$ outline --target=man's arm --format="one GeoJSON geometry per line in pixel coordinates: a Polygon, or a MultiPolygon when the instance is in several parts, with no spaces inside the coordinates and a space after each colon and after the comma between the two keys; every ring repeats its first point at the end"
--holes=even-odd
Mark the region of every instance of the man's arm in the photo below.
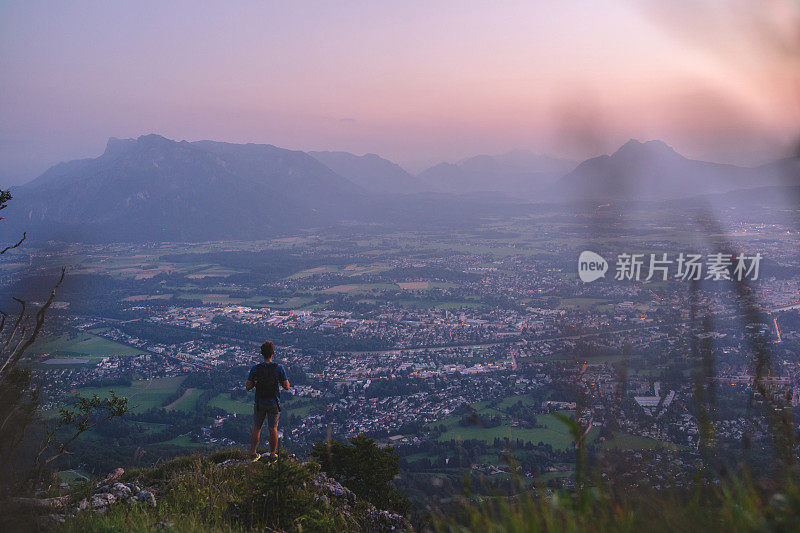
{"type": "Polygon", "coordinates": [[[290,384],[286,375],[285,369],[281,366],[279,366],[278,381],[281,386],[286,390],[289,390],[290,384]]]}
{"type": "Polygon", "coordinates": [[[248,375],[247,382],[246,380],[245,387],[246,391],[250,391],[251,390],[255,387],[255,382],[257,365],[250,369],[250,373],[248,375]]]}

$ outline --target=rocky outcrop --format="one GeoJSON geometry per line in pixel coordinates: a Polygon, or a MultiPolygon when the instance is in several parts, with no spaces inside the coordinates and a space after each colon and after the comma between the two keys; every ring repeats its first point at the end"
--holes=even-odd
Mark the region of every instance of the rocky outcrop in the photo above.
{"type": "MultiPolygon", "coordinates": [[[[312,483],[319,493],[318,500],[327,499],[323,504],[330,505],[336,505],[337,511],[346,516],[350,515],[358,500],[354,493],[334,479],[329,477],[321,471],[314,476],[312,483]]],[[[366,520],[365,528],[368,532],[398,531],[412,531],[411,524],[401,515],[384,510],[378,509],[372,505],[366,503],[367,507],[364,513],[366,520]]]]}
{"type": "MultiPolygon", "coordinates": [[[[414,531],[410,523],[401,515],[377,508],[325,473],[313,461],[305,462],[291,455],[276,460],[255,464],[242,453],[229,457],[208,458],[200,456],[196,459],[215,472],[212,476],[222,489],[230,482],[249,475],[257,480],[260,474],[271,472],[273,476],[288,471],[301,474],[295,485],[301,495],[300,499],[306,506],[347,525],[347,529],[372,533],[391,531],[414,531]]],[[[188,511],[183,509],[174,515],[168,512],[165,520],[164,512],[171,510],[174,496],[170,488],[170,475],[180,476],[183,466],[178,458],[174,466],[168,466],[166,475],[163,470],[141,471],[133,477],[122,478],[120,468],[116,475],[107,477],[102,484],[96,485],[90,495],[75,502],[75,498],[56,508],[48,506],[47,514],[40,515],[40,527],[53,527],[75,518],[80,524],[91,523],[93,515],[112,521],[128,515],[125,507],[138,506],[137,513],[154,519],[150,527],[157,529],[175,528],[188,511]],[[152,509],[164,505],[164,509],[152,509]]],[[[259,509],[264,505],[256,491],[243,491],[230,505],[227,511],[232,524],[253,519],[248,507],[255,500],[259,509]]],[[[266,481],[267,485],[255,485],[269,491],[270,482],[266,481]]],[[[203,483],[202,479],[192,478],[191,483],[203,483]]],[[[248,525],[258,527],[257,521],[248,525]]]]}
{"type": "Polygon", "coordinates": [[[74,513],[89,511],[102,514],[106,512],[109,506],[118,503],[136,504],[141,503],[155,507],[157,504],[153,489],[143,489],[134,483],[123,483],[117,482],[111,485],[106,485],[99,487],[93,495],[88,498],[81,500],[74,509],[74,513]]]}

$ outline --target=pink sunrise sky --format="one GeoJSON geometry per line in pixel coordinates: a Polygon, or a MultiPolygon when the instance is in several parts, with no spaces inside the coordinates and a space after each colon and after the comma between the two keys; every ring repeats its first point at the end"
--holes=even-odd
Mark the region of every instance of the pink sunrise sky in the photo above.
{"type": "Polygon", "coordinates": [[[662,139],[689,157],[753,164],[786,154],[800,131],[798,2],[791,0],[741,0],[401,1],[341,1],[329,2],[62,2],[0,1],[0,177],[6,186],[28,181],[57,161],[100,155],[109,136],[132,137],[152,132],[176,139],[267,143],[293,149],[374,152],[419,171],[427,164],[479,154],[525,149],[578,159],[612,151],[629,138],[662,139]]]}

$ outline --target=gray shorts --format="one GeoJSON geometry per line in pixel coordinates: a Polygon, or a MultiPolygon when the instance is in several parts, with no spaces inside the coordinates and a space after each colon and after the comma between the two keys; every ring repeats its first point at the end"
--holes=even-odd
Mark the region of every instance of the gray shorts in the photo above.
{"type": "Polygon", "coordinates": [[[254,425],[257,429],[262,427],[266,417],[269,429],[277,427],[278,422],[280,415],[280,407],[276,404],[268,404],[264,405],[254,404],[254,425]]]}

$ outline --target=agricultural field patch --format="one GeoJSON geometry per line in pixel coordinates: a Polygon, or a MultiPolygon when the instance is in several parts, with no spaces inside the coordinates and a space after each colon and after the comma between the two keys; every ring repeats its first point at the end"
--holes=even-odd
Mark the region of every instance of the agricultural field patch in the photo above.
{"type": "Polygon", "coordinates": [[[176,376],[174,377],[157,378],[150,380],[141,380],[135,381],[129,386],[87,387],[81,388],[76,391],[84,396],[89,396],[96,394],[102,398],[108,397],[112,389],[119,396],[128,398],[128,405],[132,412],[137,413],[142,412],[154,407],[162,407],[165,400],[176,391],[186,376],[176,376]]]}
{"type": "Polygon", "coordinates": [[[115,357],[134,356],[146,354],[147,352],[134,347],[124,345],[88,332],[65,333],[54,338],[37,340],[28,350],[30,354],[45,354],[75,357],[95,356],[100,357],[115,357]]]}

